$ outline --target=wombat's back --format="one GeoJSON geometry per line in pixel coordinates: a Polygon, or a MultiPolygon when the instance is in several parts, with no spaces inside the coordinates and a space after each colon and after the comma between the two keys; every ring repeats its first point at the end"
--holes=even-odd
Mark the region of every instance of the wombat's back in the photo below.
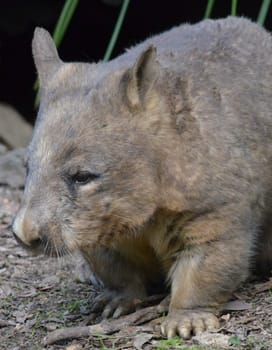
{"type": "Polygon", "coordinates": [[[111,61],[111,64],[121,64],[131,62],[148,46],[152,44],[156,47],[160,63],[166,67],[179,69],[174,58],[180,57],[181,59],[179,66],[187,65],[193,62],[194,54],[208,54],[223,53],[222,50],[226,53],[225,60],[230,54],[230,50],[232,55],[237,55],[241,58],[244,57],[247,61],[247,65],[251,62],[269,64],[271,68],[272,40],[270,35],[259,25],[245,18],[229,17],[224,19],[212,20],[207,20],[194,24],[183,24],[161,34],[150,37],[138,45],[127,50],[126,53],[111,61]],[[251,55],[254,50],[256,55],[251,55]]]}
{"type": "Polygon", "coordinates": [[[164,94],[175,95],[182,95],[184,108],[190,109],[191,115],[201,124],[202,136],[210,141],[216,134],[218,139],[215,144],[219,147],[223,140],[232,144],[237,142],[240,144],[257,141],[254,137],[261,137],[267,153],[272,135],[272,78],[272,37],[259,25],[245,18],[229,17],[224,19],[214,20],[206,20],[194,25],[186,24],[176,27],[164,33],[149,38],[141,44],[130,49],[124,54],[111,61],[110,64],[101,64],[101,69],[105,74],[105,69],[111,71],[127,66],[138,57],[140,53],[150,45],[155,45],[157,52],[157,59],[163,70],[169,73],[168,78],[164,83],[165,87],[164,94]],[[176,83],[177,78],[182,84],[176,83]],[[171,84],[171,80],[177,85],[171,84]]]}
{"type": "MultiPolygon", "coordinates": [[[[265,192],[271,188],[272,180],[272,79],[272,37],[260,26],[245,18],[229,17],[225,19],[203,21],[195,25],[182,25],[155,37],[149,39],[116,60],[131,59],[130,55],[136,55],[148,45],[155,44],[158,53],[157,59],[161,66],[169,72],[169,82],[165,81],[166,86],[169,85],[170,90],[165,89],[164,93],[173,96],[180,94],[183,98],[180,107],[182,116],[176,120],[183,138],[185,125],[190,132],[190,144],[188,152],[195,147],[204,159],[208,159],[206,172],[211,177],[215,176],[225,178],[224,187],[229,180],[232,185],[235,172],[249,183],[258,182],[262,184],[265,192]],[[225,180],[229,171],[231,171],[230,178],[225,180]],[[170,81],[175,81],[175,87],[170,81]]],[[[184,150],[189,141],[185,137],[184,142],[184,150]]],[[[188,162],[182,158],[181,162],[188,162]]]]}

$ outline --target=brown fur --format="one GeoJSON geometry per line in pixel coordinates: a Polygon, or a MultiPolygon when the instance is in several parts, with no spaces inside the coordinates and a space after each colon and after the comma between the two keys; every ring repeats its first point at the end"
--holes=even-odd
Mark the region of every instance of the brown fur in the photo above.
{"type": "Polygon", "coordinates": [[[170,337],[176,334],[186,338],[195,333],[218,326],[218,321],[211,312],[228,299],[232,292],[248,275],[257,254],[259,263],[269,272],[271,265],[271,234],[271,221],[272,147],[272,38],[265,30],[245,19],[231,17],[223,20],[204,21],[196,25],[183,25],[149,39],[110,62],[94,64],[62,62],[48,33],[37,28],[33,43],[33,53],[41,84],[41,103],[33,139],[29,148],[28,169],[24,200],[13,226],[16,237],[31,248],[44,249],[47,254],[61,255],[69,251],[80,251],[89,263],[92,270],[109,290],[118,291],[119,296],[108,303],[103,314],[116,316],[131,310],[133,298],[141,298],[168,280],[171,286],[170,312],[161,330],[170,337]],[[86,172],[93,174],[85,183],[79,181],[86,172]]]}

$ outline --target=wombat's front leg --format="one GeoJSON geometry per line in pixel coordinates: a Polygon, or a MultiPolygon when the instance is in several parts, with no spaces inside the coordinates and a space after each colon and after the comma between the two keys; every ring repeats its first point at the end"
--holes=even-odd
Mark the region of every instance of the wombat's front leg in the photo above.
{"type": "Polygon", "coordinates": [[[111,317],[116,318],[124,314],[135,311],[141,300],[146,297],[146,292],[144,280],[144,277],[141,271],[132,264],[124,257],[114,250],[105,248],[98,248],[91,252],[88,252],[85,256],[90,265],[92,272],[103,282],[105,289],[93,302],[92,312],[102,311],[102,317],[104,318],[111,317]]]}
{"type": "Polygon", "coordinates": [[[182,233],[186,248],[180,252],[175,264],[172,268],[170,274],[172,281],[171,299],[168,316],[162,325],[162,333],[169,338],[178,335],[185,339],[190,338],[193,334],[219,327],[219,322],[214,313],[219,305],[227,301],[233,291],[241,281],[245,279],[248,272],[255,228],[252,222],[253,215],[239,214],[234,211],[227,210],[224,217],[224,213],[215,213],[199,218],[186,226],[182,233]]]}

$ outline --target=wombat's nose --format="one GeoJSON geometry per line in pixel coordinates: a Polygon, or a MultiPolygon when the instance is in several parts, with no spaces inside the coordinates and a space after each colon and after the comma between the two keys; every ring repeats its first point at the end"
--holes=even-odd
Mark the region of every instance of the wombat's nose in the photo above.
{"type": "Polygon", "coordinates": [[[35,225],[31,219],[29,215],[26,215],[26,210],[21,210],[17,215],[13,223],[12,227],[13,233],[17,241],[24,246],[31,249],[35,249],[36,248],[40,245],[41,241],[39,236],[37,227],[35,225]]]}

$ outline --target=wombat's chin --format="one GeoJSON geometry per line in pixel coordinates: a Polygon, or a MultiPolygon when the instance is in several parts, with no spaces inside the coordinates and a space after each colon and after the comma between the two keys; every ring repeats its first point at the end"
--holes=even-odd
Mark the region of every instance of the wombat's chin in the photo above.
{"type": "Polygon", "coordinates": [[[16,240],[27,252],[33,256],[37,256],[42,255],[55,258],[59,258],[71,253],[69,249],[64,245],[58,246],[52,242],[51,242],[47,240],[36,240],[38,241],[30,246],[26,244],[19,238],[15,235],[14,236],[16,240]]]}

